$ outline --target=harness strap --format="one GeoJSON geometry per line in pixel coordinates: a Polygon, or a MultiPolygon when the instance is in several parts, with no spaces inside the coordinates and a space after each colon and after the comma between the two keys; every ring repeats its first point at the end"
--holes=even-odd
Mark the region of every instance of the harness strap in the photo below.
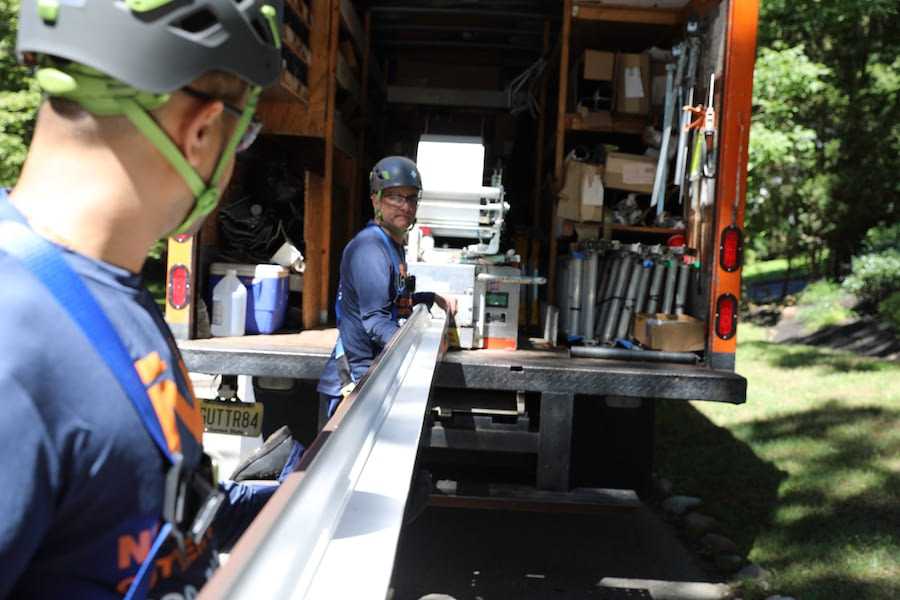
{"type": "Polygon", "coordinates": [[[51,293],[60,305],[80,328],[107,364],[131,402],[152,439],[170,464],[174,462],[161,427],[143,384],[140,380],[130,356],[118,334],[79,276],[71,269],[53,245],[20,223],[7,220],[0,223],[0,249],[17,258],[51,293]]]}
{"type": "MultiPolygon", "coordinates": [[[[67,264],[58,250],[50,243],[19,221],[20,217],[6,200],[4,191],[0,189],[0,250],[18,259],[51,293],[59,304],[79,327],[103,359],[134,407],[147,431],[167,461],[172,465],[180,462],[180,456],[174,457],[170,452],[156,414],[125,346],[112,324],[79,276],[67,264]]],[[[156,555],[173,530],[172,523],[163,522],[146,558],[141,565],[125,596],[126,600],[146,597],[156,555]]]]}

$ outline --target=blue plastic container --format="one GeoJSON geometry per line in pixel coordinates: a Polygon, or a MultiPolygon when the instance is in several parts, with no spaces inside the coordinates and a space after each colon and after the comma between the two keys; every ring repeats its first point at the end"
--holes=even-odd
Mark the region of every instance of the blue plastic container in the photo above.
{"type": "Polygon", "coordinates": [[[211,290],[225,275],[228,269],[234,269],[239,279],[247,289],[246,334],[268,334],[273,333],[282,327],[285,318],[289,289],[289,270],[278,265],[264,264],[259,265],[226,263],[213,263],[210,267],[209,289],[211,290]]]}

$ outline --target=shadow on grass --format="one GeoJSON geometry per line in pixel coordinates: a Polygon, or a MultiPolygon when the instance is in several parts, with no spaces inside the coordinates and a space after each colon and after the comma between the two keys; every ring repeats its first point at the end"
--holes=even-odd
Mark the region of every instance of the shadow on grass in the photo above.
{"type": "Polygon", "coordinates": [[[866,356],[883,358],[900,355],[900,335],[887,324],[876,319],[868,317],[846,324],[826,327],[807,336],[795,337],[783,341],[789,343],[802,344],[810,346],[825,347],[849,351],[866,356]]]}
{"type": "Polygon", "coordinates": [[[788,369],[812,367],[820,367],[842,373],[883,371],[894,367],[888,363],[881,362],[861,357],[856,357],[837,354],[826,348],[821,349],[804,346],[797,346],[786,342],[778,343],[763,341],[743,342],[745,348],[749,348],[765,354],[765,359],[771,366],[788,369]]]}
{"type": "Polygon", "coordinates": [[[750,446],[734,436],[732,432],[716,425],[689,403],[662,402],[657,405],[657,429],[656,462],[660,473],[671,480],[677,493],[701,496],[706,504],[702,510],[719,520],[744,555],[750,550],[759,532],[770,525],[777,504],[779,487],[787,475],[773,464],[759,457],[750,446]]]}
{"type": "Polygon", "coordinates": [[[743,553],[755,547],[787,588],[780,591],[805,599],[900,598],[900,582],[896,576],[900,567],[900,474],[886,462],[900,454],[900,441],[893,433],[900,424],[900,410],[872,407],[846,407],[833,400],[814,410],[762,420],[735,427],[736,435],[715,425],[689,404],[660,406],[658,457],[661,473],[672,479],[678,492],[700,495],[705,501],[704,511],[718,519],[743,553]],[[790,465],[790,474],[762,457],[766,453],[790,465]]]}
{"type": "Polygon", "coordinates": [[[774,533],[779,543],[779,558],[769,563],[777,571],[785,571],[801,562],[832,566],[830,575],[807,579],[790,591],[803,598],[900,598],[900,582],[896,577],[900,564],[900,474],[887,463],[887,459],[900,455],[900,439],[894,433],[900,425],[900,411],[877,407],[848,407],[831,400],[813,411],[750,423],[746,428],[746,438],[755,446],[790,442],[796,449],[790,459],[793,464],[789,490],[780,496],[779,509],[799,516],[781,521],[774,533]],[[881,585],[854,578],[853,563],[866,564],[865,573],[869,578],[894,574],[881,585]]]}

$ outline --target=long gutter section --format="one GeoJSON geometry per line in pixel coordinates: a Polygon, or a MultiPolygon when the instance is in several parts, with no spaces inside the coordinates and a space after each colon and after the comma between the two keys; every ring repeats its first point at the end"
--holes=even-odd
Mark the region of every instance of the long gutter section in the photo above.
{"type": "Polygon", "coordinates": [[[405,506],[411,483],[435,369],[444,349],[445,317],[433,317],[420,305],[306,453],[298,471],[286,480],[235,547],[228,562],[201,591],[200,599],[231,599],[282,598],[287,599],[384,598],[388,590],[405,506]]]}

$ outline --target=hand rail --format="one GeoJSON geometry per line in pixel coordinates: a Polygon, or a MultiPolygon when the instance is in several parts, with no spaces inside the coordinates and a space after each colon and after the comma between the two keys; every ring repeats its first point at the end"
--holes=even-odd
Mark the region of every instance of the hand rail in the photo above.
{"type": "Polygon", "coordinates": [[[443,353],[446,318],[442,315],[434,317],[420,304],[385,349],[351,395],[347,398],[305,454],[297,472],[288,477],[238,542],[226,564],[201,591],[200,599],[301,598],[385,598],[389,584],[405,505],[412,477],[436,363],[443,353]]]}

